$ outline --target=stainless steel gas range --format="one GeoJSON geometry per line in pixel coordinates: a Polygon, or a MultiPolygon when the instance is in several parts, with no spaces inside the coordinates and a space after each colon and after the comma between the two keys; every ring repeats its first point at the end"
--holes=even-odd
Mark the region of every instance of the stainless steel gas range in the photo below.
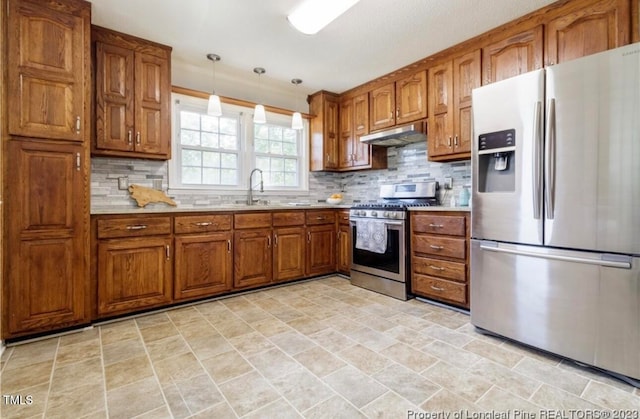
{"type": "Polygon", "coordinates": [[[350,211],[350,225],[352,249],[351,268],[351,284],[403,300],[410,298],[409,263],[409,234],[407,209],[411,206],[432,206],[438,204],[436,196],[438,186],[437,182],[419,182],[380,186],[380,202],[353,205],[350,211]]]}

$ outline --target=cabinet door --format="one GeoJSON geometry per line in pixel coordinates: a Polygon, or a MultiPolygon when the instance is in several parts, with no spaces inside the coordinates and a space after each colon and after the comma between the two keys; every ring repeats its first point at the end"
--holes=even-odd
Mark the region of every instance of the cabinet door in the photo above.
{"type": "Polygon", "coordinates": [[[396,82],[396,124],[400,124],[426,118],[427,116],[427,76],[426,71],[422,71],[396,82]]]}
{"type": "Polygon", "coordinates": [[[85,158],[86,154],[83,146],[72,144],[50,144],[42,142],[9,140],[7,146],[7,171],[12,175],[5,178],[5,194],[12,199],[5,199],[5,240],[5,290],[7,299],[3,309],[9,325],[4,331],[6,337],[71,326],[89,321],[87,300],[89,271],[88,260],[88,174],[85,158]]]}
{"type": "Polygon", "coordinates": [[[90,123],[85,118],[85,104],[87,108],[88,76],[89,42],[90,6],[73,11],[78,4],[63,4],[56,9],[47,2],[24,0],[11,0],[8,4],[8,66],[8,96],[11,100],[8,122],[9,132],[16,135],[31,137],[66,140],[83,142],[90,123]]]}
{"type": "Polygon", "coordinates": [[[134,149],[133,141],[134,133],[134,52],[129,49],[100,42],[96,42],[96,132],[95,146],[99,149],[129,151],[134,149]]]}
{"type": "Polygon", "coordinates": [[[170,157],[170,84],[169,65],[168,60],[140,52],[135,52],[135,125],[136,129],[135,147],[136,151],[148,154],[155,154],[170,157]]]}
{"type": "Polygon", "coordinates": [[[354,97],[353,102],[353,122],[354,134],[357,136],[365,135],[369,133],[369,98],[367,93],[365,93],[354,97]]]}
{"type": "Polygon", "coordinates": [[[271,282],[272,276],[272,266],[271,229],[258,229],[254,230],[235,231],[234,236],[234,287],[239,288],[254,286],[265,285],[271,282]]]}
{"type": "Polygon", "coordinates": [[[548,66],[625,45],[630,42],[630,2],[626,0],[603,0],[586,7],[582,6],[576,10],[549,22],[546,26],[546,37],[545,62],[548,66]]]}
{"type": "Polygon", "coordinates": [[[288,228],[279,228],[274,230],[274,249],[273,247],[274,268],[273,277],[274,281],[292,280],[304,277],[305,271],[305,231],[304,227],[290,227],[288,228]]]}
{"type": "Polygon", "coordinates": [[[395,125],[395,110],[396,106],[395,99],[395,86],[394,82],[370,91],[369,102],[370,110],[369,114],[370,118],[370,131],[373,131],[388,127],[395,125]]]}
{"type": "Polygon", "coordinates": [[[344,101],[340,105],[340,131],[339,154],[339,166],[342,168],[351,166],[354,157],[353,142],[354,135],[353,128],[353,119],[354,113],[353,102],[352,98],[344,101]]]}
{"type": "Polygon", "coordinates": [[[480,86],[481,80],[480,50],[476,50],[462,56],[458,57],[453,60],[453,87],[455,116],[454,127],[454,134],[453,153],[471,152],[472,134],[471,109],[471,94],[473,89],[480,86]]]}
{"type": "Polygon", "coordinates": [[[488,44],[482,48],[482,75],[483,85],[495,82],[537,69],[543,68],[543,29],[541,25],[531,29],[506,38],[488,44]]]}
{"type": "Polygon", "coordinates": [[[98,243],[98,315],[104,315],[119,314],[167,304],[172,302],[172,280],[171,237],[150,237],[125,239],[103,240],[98,243]]]}
{"type": "Polygon", "coordinates": [[[429,157],[444,155],[452,152],[453,138],[453,107],[454,103],[453,88],[453,65],[451,61],[447,61],[433,67],[429,71],[429,125],[428,148],[429,157]]]}
{"type": "Polygon", "coordinates": [[[335,261],[336,257],[335,224],[327,224],[307,227],[307,276],[319,275],[334,272],[336,267],[335,261]]]}
{"type": "Polygon", "coordinates": [[[174,298],[178,300],[200,297],[211,296],[231,290],[233,269],[232,262],[232,234],[229,232],[194,235],[175,236],[175,265],[174,298]]]}
{"type": "Polygon", "coordinates": [[[340,225],[338,228],[338,233],[337,266],[337,270],[342,273],[349,275],[350,271],[351,255],[351,243],[349,233],[350,227],[347,225],[340,225]]]}

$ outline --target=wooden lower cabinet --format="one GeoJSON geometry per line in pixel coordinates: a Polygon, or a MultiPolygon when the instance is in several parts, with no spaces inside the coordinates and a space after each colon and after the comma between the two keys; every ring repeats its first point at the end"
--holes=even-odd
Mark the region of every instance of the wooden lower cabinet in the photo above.
{"type": "Polygon", "coordinates": [[[470,220],[468,212],[435,212],[421,211],[411,213],[411,288],[413,294],[430,299],[465,308],[470,308],[469,291],[470,278],[469,273],[469,236],[470,220]]]}
{"type": "Polygon", "coordinates": [[[192,235],[186,235],[176,236],[175,243],[174,300],[183,300],[217,295],[231,290],[233,285],[233,264],[232,243],[233,237],[231,232],[221,232],[192,235]]]}
{"type": "Polygon", "coordinates": [[[307,267],[306,271],[308,276],[312,276],[325,274],[335,272],[336,268],[336,255],[335,224],[331,224],[314,226],[307,227],[307,246],[306,250],[307,256],[307,267]]]}
{"type": "Polygon", "coordinates": [[[89,248],[88,181],[87,151],[85,145],[21,139],[11,139],[4,142],[6,177],[5,184],[4,236],[3,255],[4,265],[3,338],[9,338],[89,323],[89,248]]]}
{"type": "Polygon", "coordinates": [[[348,275],[350,274],[351,252],[350,228],[348,225],[339,225],[337,233],[337,271],[343,274],[348,275]]]}
{"type": "Polygon", "coordinates": [[[305,276],[305,230],[302,225],[297,227],[287,227],[275,228],[273,232],[274,237],[273,256],[273,281],[276,282],[298,279],[305,276]]]}
{"type": "Polygon", "coordinates": [[[270,227],[263,229],[257,229],[239,230],[234,232],[234,288],[245,288],[270,284],[272,278],[272,233],[270,227]]]}
{"type": "Polygon", "coordinates": [[[168,237],[152,237],[121,238],[112,240],[103,240],[98,243],[98,312],[100,316],[121,314],[142,309],[165,305],[172,302],[172,266],[173,262],[171,253],[172,239],[168,237]]]}

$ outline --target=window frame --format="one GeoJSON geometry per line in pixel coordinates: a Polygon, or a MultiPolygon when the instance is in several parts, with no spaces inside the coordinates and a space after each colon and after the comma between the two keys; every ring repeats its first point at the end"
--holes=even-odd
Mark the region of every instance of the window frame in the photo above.
{"type": "MultiPolygon", "coordinates": [[[[239,146],[238,155],[238,186],[222,185],[181,184],[181,168],[182,148],[180,142],[180,114],[182,110],[204,114],[207,109],[207,99],[172,92],[172,157],[168,163],[168,180],[170,193],[201,194],[215,194],[226,193],[235,194],[247,192],[249,185],[249,175],[255,164],[257,155],[262,155],[254,152],[254,137],[253,108],[222,103],[223,116],[238,116],[239,120],[238,135],[239,146]]],[[[264,194],[293,195],[299,195],[309,192],[309,148],[308,140],[309,124],[307,120],[303,120],[303,130],[297,131],[298,141],[298,167],[299,183],[297,187],[289,187],[264,185],[264,194]]],[[[287,128],[291,126],[291,115],[285,115],[267,112],[267,125],[279,125],[287,128]]]]}

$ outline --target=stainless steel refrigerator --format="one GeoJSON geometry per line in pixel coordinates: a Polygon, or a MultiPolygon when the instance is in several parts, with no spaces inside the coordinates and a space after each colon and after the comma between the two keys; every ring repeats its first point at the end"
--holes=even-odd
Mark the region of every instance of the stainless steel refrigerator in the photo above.
{"type": "Polygon", "coordinates": [[[472,95],[473,104],[471,294],[471,322],[477,327],[544,350],[619,374],[637,386],[640,381],[640,44],[634,44],[528,73],[475,89],[472,95]]]}

